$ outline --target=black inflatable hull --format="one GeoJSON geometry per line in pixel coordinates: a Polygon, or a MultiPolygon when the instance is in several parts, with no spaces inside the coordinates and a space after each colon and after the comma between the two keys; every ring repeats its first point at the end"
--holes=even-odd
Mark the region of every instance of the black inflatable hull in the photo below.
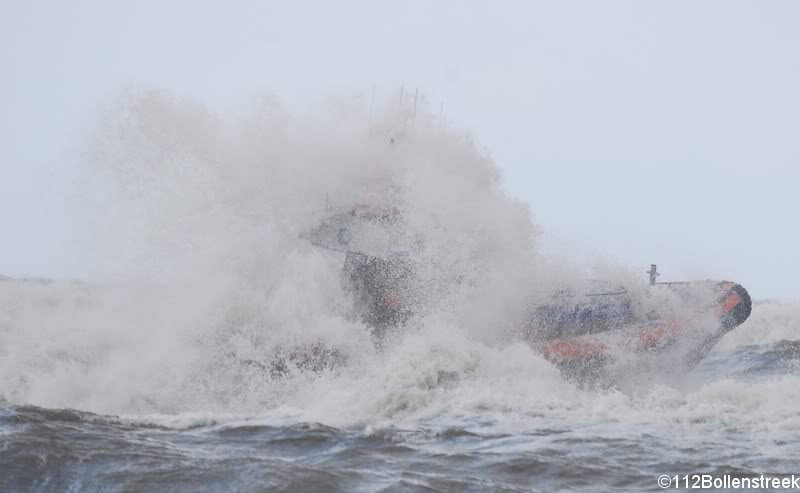
{"type": "Polygon", "coordinates": [[[742,324],[750,315],[752,307],[750,296],[741,285],[730,282],[701,282],[665,283],[660,287],[678,292],[684,303],[669,317],[641,319],[635,319],[623,309],[617,311],[618,317],[610,324],[605,316],[599,330],[596,320],[575,323],[566,327],[559,327],[555,337],[545,328],[547,336],[531,340],[531,344],[549,360],[570,371],[607,365],[622,355],[631,354],[646,355],[671,350],[678,352],[682,369],[691,369],[707,355],[725,334],[742,324]],[[695,295],[697,291],[714,293],[710,302],[695,295]]]}

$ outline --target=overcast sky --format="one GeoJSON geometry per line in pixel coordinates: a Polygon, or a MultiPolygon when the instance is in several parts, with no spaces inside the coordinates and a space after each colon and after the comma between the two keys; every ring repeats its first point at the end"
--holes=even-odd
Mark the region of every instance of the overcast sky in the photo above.
{"type": "Polygon", "coordinates": [[[86,211],[52,198],[70,193],[76,179],[92,179],[75,173],[101,110],[127,88],[157,88],[220,108],[240,106],[259,94],[272,94],[291,107],[306,109],[330,96],[368,95],[374,83],[378,98],[398,93],[399,87],[420,88],[436,113],[443,100],[448,125],[473,131],[480,145],[496,159],[509,191],[532,206],[547,251],[583,261],[598,257],[643,269],[657,261],[665,279],[724,278],[741,281],[755,297],[800,297],[798,257],[800,122],[800,3],[789,1],[634,1],[466,2],[462,1],[208,2],[47,2],[2,0],[0,12],[0,272],[14,275],[85,276],[91,250],[70,232],[87,227],[86,211]]]}

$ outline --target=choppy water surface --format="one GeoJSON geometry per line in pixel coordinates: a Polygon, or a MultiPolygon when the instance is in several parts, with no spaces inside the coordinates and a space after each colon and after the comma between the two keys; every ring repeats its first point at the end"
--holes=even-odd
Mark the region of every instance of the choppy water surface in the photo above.
{"type": "MultiPolygon", "coordinates": [[[[0,491],[295,491],[470,490],[474,491],[655,490],[660,474],[800,474],[800,307],[795,303],[756,303],[750,320],[725,337],[703,363],[689,374],[677,376],[667,364],[646,375],[631,372],[609,385],[594,386],[571,381],[513,334],[529,305],[583,277],[584,272],[547,259],[538,249],[539,232],[526,205],[505,194],[497,167],[468,137],[431,125],[420,113],[414,125],[404,125],[402,111],[365,129],[363,114],[299,121],[268,106],[234,123],[195,104],[148,92],[128,102],[104,124],[93,155],[99,179],[108,186],[103,204],[105,227],[97,232],[98,278],[114,281],[89,283],[0,280],[0,491]],[[448,274],[424,279],[417,295],[427,306],[403,334],[377,349],[341,287],[342,255],[313,248],[298,235],[318,220],[328,198],[347,204],[388,201],[399,209],[423,260],[448,274]],[[321,342],[336,349],[344,364],[271,371],[283,348],[321,342]]],[[[640,277],[609,265],[596,276],[632,289],[640,277]]]]}
{"type": "MultiPolygon", "coordinates": [[[[384,388],[372,394],[370,376],[347,373],[325,375],[304,382],[321,401],[314,410],[284,405],[239,415],[226,412],[183,412],[172,414],[110,415],[71,410],[5,404],[0,415],[0,468],[4,491],[213,491],[326,490],[358,491],[401,490],[448,490],[549,491],[555,489],[654,490],[658,475],[698,473],[749,475],[795,473],[800,462],[800,378],[800,341],[753,342],[718,349],[697,369],[678,382],[648,384],[638,389],[582,390],[541,365],[539,379],[501,363],[494,354],[476,358],[477,370],[466,369],[443,382],[432,375],[449,365],[445,358],[424,369],[420,360],[407,359],[406,378],[380,375],[384,388]]],[[[757,305],[753,321],[741,328],[740,341],[765,332],[751,324],[775,322],[758,313],[785,310],[785,306],[757,305]]],[[[517,348],[504,356],[538,358],[517,348]]],[[[522,365],[516,369],[534,371],[538,365],[522,365]]],[[[776,336],[788,328],[774,327],[776,336]]]]}

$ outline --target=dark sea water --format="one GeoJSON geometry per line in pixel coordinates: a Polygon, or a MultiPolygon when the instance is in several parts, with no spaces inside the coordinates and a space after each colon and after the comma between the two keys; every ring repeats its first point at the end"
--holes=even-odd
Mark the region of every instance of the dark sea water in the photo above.
{"type": "MultiPolygon", "coordinates": [[[[657,477],[700,473],[741,477],[765,475],[781,476],[800,473],[800,380],[797,373],[800,362],[800,341],[781,340],[774,343],[742,345],[713,352],[698,368],[680,382],[647,386],[630,392],[616,389],[584,390],[568,383],[551,390],[565,395],[530,396],[498,405],[471,399],[464,394],[490,392],[483,380],[417,388],[422,397],[405,394],[394,412],[337,426],[302,419],[303,412],[270,409],[261,414],[199,413],[112,415],[7,403],[0,409],[0,491],[571,491],[597,490],[658,491],[657,477]]],[[[531,393],[542,393],[541,380],[531,385],[531,393]]]]}
{"type": "MultiPolygon", "coordinates": [[[[473,137],[401,106],[366,112],[339,101],[318,116],[289,115],[270,99],[241,114],[223,113],[155,90],[127,95],[97,124],[97,137],[85,154],[87,180],[59,174],[63,196],[78,200],[80,216],[51,219],[76,235],[71,251],[52,244],[53,262],[94,282],[0,278],[0,492],[515,491],[653,491],[688,474],[750,476],[800,474],[800,304],[786,301],[755,304],[749,320],[725,336],[702,363],[688,374],[658,353],[612,356],[621,363],[608,378],[573,380],[518,337],[532,306],[551,301],[554,293],[584,293],[586,276],[624,288],[641,316],[657,308],[680,318],[692,318],[666,291],[650,290],[639,270],[612,265],[569,266],[566,252],[545,255],[530,207],[507,193],[500,169],[473,137]],[[400,334],[377,338],[357,314],[358,299],[342,285],[351,271],[345,251],[415,265],[404,277],[402,294],[387,292],[384,299],[410,317],[400,334]],[[307,238],[308,228],[328,227],[330,244],[307,238]],[[332,363],[295,364],[319,357],[318,344],[331,349],[332,363]],[[347,223],[329,222],[333,210],[349,218],[347,223]],[[313,348],[293,355],[284,348],[313,348]]],[[[543,183],[563,193],[564,207],[593,207],[568,184],[543,183]]],[[[712,275],[696,267],[693,280],[712,275]]]]}

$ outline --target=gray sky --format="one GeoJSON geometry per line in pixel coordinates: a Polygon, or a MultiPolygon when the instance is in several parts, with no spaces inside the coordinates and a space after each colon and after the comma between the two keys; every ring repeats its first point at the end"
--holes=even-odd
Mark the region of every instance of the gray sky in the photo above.
{"type": "Polygon", "coordinates": [[[379,98],[396,93],[401,85],[421,89],[435,112],[443,100],[449,125],[470,130],[497,161],[509,191],[529,203],[543,229],[545,251],[584,261],[598,257],[642,268],[657,261],[666,279],[725,278],[740,281],[757,297],[800,297],[798,257],[800,202],[796,192],[800,170],[800,3],[788,1],[424,2],[213,2],[45,2],[4,0],[0,8],[0,272],[16,275],[83,276],[95,253],[88,239],[92,212],[63,199],[83,190],[74,184],[93,179],[76,171],[100,112],[128,87],[153,87],[222,107],[240,107],[259,94],[272,94],[291,106],[310,110],[327,96],[367,95],[373,83],[379,98]]]}

